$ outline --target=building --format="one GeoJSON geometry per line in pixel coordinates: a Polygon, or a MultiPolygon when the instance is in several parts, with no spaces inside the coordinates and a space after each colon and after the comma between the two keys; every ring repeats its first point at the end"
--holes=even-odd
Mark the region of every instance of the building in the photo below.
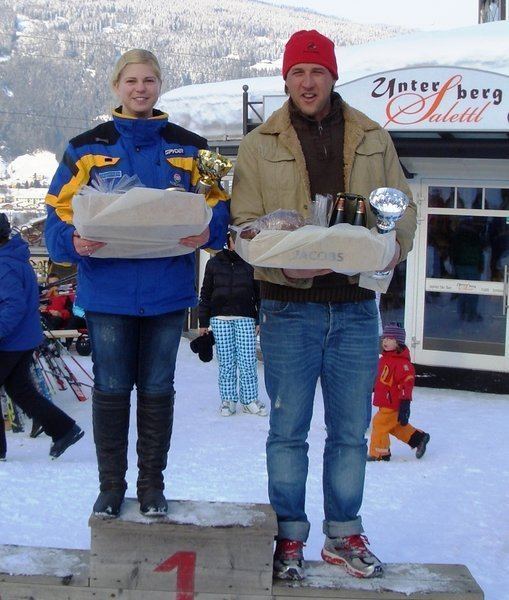
{"type": "MultiPolygon", "coordinates": [[[[509,58],[509,22],[500,21],[456,30],[412,34],[386,41],[339,49],[340,92],[345,99],[390,130],[418,207],[418,227],[414,248],[407,261],[397,269],[387,294],[381,297],[381,319],[404,321],[414,363],[420,373],[445,385],[507,392],[509,356],[509,58]]],[[[181,88],[163,96],[162,106],[178,123],[204,134],[218,151],[235,157],[241,135],[264,119],[284,102],[281,77],[256,79],[181,88]]]]}
{"type": "Polygon", "coordinates": [[[479,0],[479,24],[502,20],[506,20],[508,17],[508,0],[479,0]]]}

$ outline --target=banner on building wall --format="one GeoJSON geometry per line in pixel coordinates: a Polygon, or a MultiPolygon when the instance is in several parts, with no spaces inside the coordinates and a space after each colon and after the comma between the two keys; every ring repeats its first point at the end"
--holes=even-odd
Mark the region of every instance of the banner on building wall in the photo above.
{"type": "MultiPolygon", "coordinates": [[[[437,131],[509,131],[509,76],[473,69],[450,67],[419,67],[378,73],[337,86],[339,92],[346,101],[389,130],[396,131],[414,131],[418,130],[437,131]]],[[[286,96],[264,96],[264,115],[265,119],[286,100],[286,96]]]]}

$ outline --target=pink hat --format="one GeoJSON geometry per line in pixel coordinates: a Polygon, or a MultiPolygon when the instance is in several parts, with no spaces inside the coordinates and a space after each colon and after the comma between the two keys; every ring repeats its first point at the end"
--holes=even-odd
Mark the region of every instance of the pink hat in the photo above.
{"type": "Polygon", "coordinates": [[[338,72],[336,58],[334,50],[334,42],[315,30],[302,30],[293,34],[286,44],[283,59],[283,66],[282,70],[283,78],[285,79],[290,68],[297,64],[304,63],[318,64],[327,68],[335,79],[338,80],[338,72]]]}

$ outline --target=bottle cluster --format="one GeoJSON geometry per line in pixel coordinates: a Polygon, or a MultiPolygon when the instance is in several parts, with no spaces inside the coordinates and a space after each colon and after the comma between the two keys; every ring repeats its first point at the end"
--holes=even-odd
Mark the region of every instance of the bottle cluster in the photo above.
{"type": "Polygon", "coordinates": [[[366,226],[366,207],[365,200],[362,196],[341,192],[337,194],[333,204],[328,227],[342,223],[349,223],[353,225],[366,226]],[[355,210],[351,210],[347,208],[347,204],[352,205],[355,203],[355,210]],[[347,218],[347,215],[353,215],[353,218],[347,218]]]}

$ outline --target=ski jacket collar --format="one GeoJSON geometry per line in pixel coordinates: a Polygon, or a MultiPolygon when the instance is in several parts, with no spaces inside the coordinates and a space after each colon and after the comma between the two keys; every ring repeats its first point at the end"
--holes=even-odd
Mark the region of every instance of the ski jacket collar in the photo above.
{"type": "MultiPolygon", "coordinates": [[[[331,107],[329,112],[320,122],[328,122],[336,118],[343,120],[342,100],[340,95],[334,91],[331,95],[331,107]]],[[[288,105],[290,118],[293,123],[296,119],[316,125],[319,121],[316,120],[302,113],[298,107],[294,104],[293,100],[289,97],[288,105]]]]}
{"type": "Polygon", "coordinates": [[[122,114],[122,107],[117,107],[112,114],[115,127],[121,136],[130,139],[135,146],[145,146],[154,144],[154,141],[160,137],[164,129],[168,123],[168,115],[155,109],[151,118],[145,119],[129,117],[122,114]]]}
{"type": "MultiPolygon", "coordinates": [[[[342,111],[346,129],[358,133],[379,129],[379,125],[361,112],[347,104],[335,91],[333,94],[333,106],[337,107],[339,102],[339,107],[342,111]]],[[[271,135],[277,135],[288,131],[291,127],[290,100],[289,98],[282,107],[273,113],[266,122],[262,123],[257,129],[259,133],[271,135]]]]}
{"type": "Polygon", "coordinates": [[[382,355],[387,358],[401,359],[410,360],[410,354],[409,350],[407,346],[406,346],[399,352],[395,350],[391,351],[384,351],[383,350],[382,355]]]}

